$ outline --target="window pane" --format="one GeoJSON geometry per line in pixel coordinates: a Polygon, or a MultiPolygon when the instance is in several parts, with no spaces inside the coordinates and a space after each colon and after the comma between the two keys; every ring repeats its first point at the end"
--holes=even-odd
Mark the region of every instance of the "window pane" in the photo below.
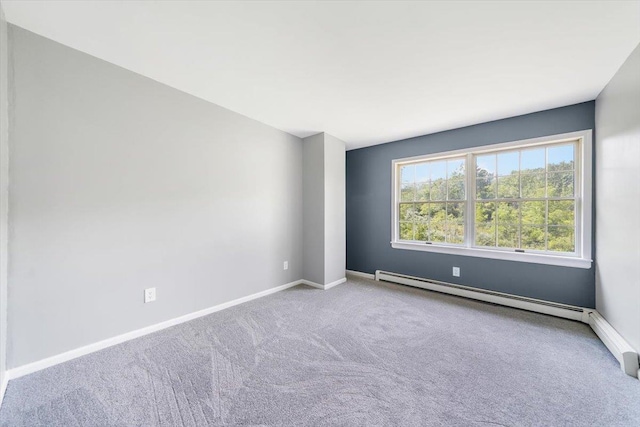
{"type": "Polygon", "coordinates": [[[465,203],[447,203],[447,221],[452,222],[464,222],[465,203]]]}
{"type": "Polygon", "coordinates": [[[521,204],[521,218],[522,224],[543,226],[546,223],[545,218],[546,218],[545,211],[545,201],[522,201],[521,204]]]}
{"type": "Polygon", "coordinates": [[[464,165],[465,159],[454,159],[447,161],[447,178],[460,178],[464,176],[464,165]]]}
{"type": "Polygon", "coordinates": [[[415,221],[426,222],[429,220],[429,204],[427,203],[416,203],[414,206],[415,221]]]}
{"type": "Polygon", "coordinates": [[[517,202],[501,202],[497,204],[497,217],[498,223],[503,224],[519,224],[520,220],[519,203],[517,202]]]}
{"type": "Polygon", "coordinates": [[[404,183],[413,183],[414,181],[414,165],[407,165],[401,167],[401,182],[404,183]]]}
{"type": "Polygon", "coordinates": [[[498,227],[497,231],[498,237],[498,246],[508,248],[519,248],[519,226],[512,224],[504,224],[498,223],[498,227]]]}
{"type": "Polygon", "coordinates": [[[412,183],[403,183],[401,187],[401,201],[405,202],[410,201],[414,201],[415,193],[415,185],[412,183]]]}
{"type": "Polygon", "coordinates": [[[429,207],[430,209],[430,220],[429,225],[430,237],[430,241],[437,242],[444,242],[445,240],[446,207],[446,203],[431,203],[429,207]]]}
{"type": "Polygon", "coordinates": [[[574,169],[574,144],[566,145],[547,147],[547,171],[565,171],[574,169]]]}
{"type": "Polygon", "coordinates": [[[402,203],[404,204],[400,204],[399,211],[399,220],[402,221],[413,221],[414,215],[414,205],[411,203],[402,203]]]}
{"type": "Polygon", "coordinates": [[[420,164],[416,164],[415,167],[415,181],[418,182],[424,182],[429,181],[429,164],[427,163],[422,163],[420,164]]]}
{"type": "Polygon", "coordinates": [[[451,178],[447,181],[448,183],[448,197],[447,195],[448,200],[465,200],[465,182],[463,178],[451,178]]]}
{"type": "Polygon", "coordinates": [[[545,187],[546,183],[545,174],[528,174],[526,175],[521,175],[521,196],[524,198],[545,198],[545,187]]]}
{"type": "Polygon", "coordinates": [[[398,226],[400,230],[400,239],[435,243],[442,242],[464,245],[467,240],[465,233],[474,233],[473,246],[495,247],[541,251],[568,252],[572,254],[575,250],[576,203],[575,196],[576,187],[580,185],[576,173],[576,143],[572,142],[559,144],[543,145],[527,148],[511,148],[506,151],[495,151],[478,155],[473,154],[473,164],[466,164],[466,157],[433,160],[425,159],[415,163],[400,166],[399,178],[398,226]],[[467,203],[474,203],[473,229],[467,231],[465,219],[467,203]],[[467,188],[466,171],[475,173],[476,188],[467,188]]]}
{"type": "Polygon", "coordinates": [[[476,228],[475,245],[480,246],[484,246],[495,247],[496,245],[495,227],[494,223],[476,223],[476,228]]]}
{"type": "Polygon", "coordinates": [[[416,201],[429,201],[430,197],[430,182],[422,182],[416,184],[416,201]]]}
{"type": "Polygon", "coordinates": [[[443,180],[446,179],[446,161],[442,160],[443,161],[435,161],[430,163],[431,176],[431,180],[434,181],[441,179],[443,180]]]}
{"type": "Polygon", "coordinates": [[[506,152],[498,154],[497,159],[497,175],[504,176],[514,174],[518,174],[519,170],[519,152],[518,151],[514,152],[506,152]]]}
{"type": "Polygon", "coordinates": [[[428,223],[424,223],[420,222],[421,223],[415,223],[414,226],[415,236],[415,240],[422,241],[427,241],[429,240],[428,233],[428,223]]]}
{"type": "Polygon", "coordinates": [[[400,235],[400,239],[403,240],[413,240],[413,223],[407,222],[400,222],[400,228],[399,226],[400,235]]]}
{"type": "Polygon", "coordinates": [[[492,203],[483,203],[477,202],[475,208],[475,222],[480,223],[487,223],[495,221],[495,203],[491,202],[492,203]]]}
{"type": "Polygon", "coordinates": [[[575,242],[574,229],[573,227],[555,226],[548,226],[548,250],[552,251],[567,252],[575,252],[575,242]]]}
{"type": "Polygon", "coordinates": [[[483,170],[485,175],[496,175],[496,154],[491,155],[484,155],[476,157],[476,172],[479,177],[483,170]]]}
{"type": "Polygon", "coordinates": [[[496,180],[494,176],[485,173],[482,175],[478,175],[476,179],[476,199],[492,199],[496,198],[496,180]]]}
{"type": "Polygon", "coordinates": [[[566,201],[549,201],[548,216],[549,225],[561,225],[573,227],[574,225],[574,200],[568,200],[566,201]]]}
{"type": "Polygon", "coordinates": [[[435,242],[445,242],[446,238],[445,237],[445,229],[446,221],[442,218],[437,217],[437,218],[432,217],[432,218],[429,224],[430,236],[430,241],[435,242]]]}
{"type": "Polygon", "coordinates": [[[439,179],[436,181],[432,181],[431,186],[430,194],[431,200],[438,201],[442,201],[446,200],[447,185],[447,181],[444,179],[439,179]]]}
{"type": "Polygon", "coordinates": [[[444,220],[446,216],[446,204],[444,203],[430,203],[429,206],[429,215],[431,220],[440,220],[444,221],[444,220]]]}
{"type": "Polygon", "coordinates": [[[464,242],[464,224],[456,222],[447,222],[446,242],[454,244],[460,244],[464,242]]]}
{"type": "Polygon", "coordinates": [[[547,183],[547,197],[573,197],[574,193],[574,172],[553,172],[548,174],[547,183]]]}
{"type": "Polygon", "coordinates": [[[521,173],[540,173],[545,171],[545,148],[537,148],[535,149],[522,150],[521,155],[521,173]]]}
{"type": "Polygon", "coordinates": [[[498,198],[518,198],[520,194],[520,181],[518,173],[513,175],[505,176],[498,177],[498,198]]]}
{"type": "Polygon", "coordinates": [[[545,226],[533,226],[523,225],[521,233],[521,248],[527,250],[525,249],[536,250],[545,250],[545,226]]]}

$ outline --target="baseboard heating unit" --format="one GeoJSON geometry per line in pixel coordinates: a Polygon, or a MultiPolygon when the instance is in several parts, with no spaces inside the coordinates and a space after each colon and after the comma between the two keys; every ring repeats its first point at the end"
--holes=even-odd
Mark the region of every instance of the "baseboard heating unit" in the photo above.
{"type": "Polygon", "coordinates": [[[590,313],[589,319],[589,323],[593,330],[616,358],[619,362],[623,371],[630,376],[637,376],[640,380],[639,362],[638,355],[635,351],[611,325],[596,311],[590,313]]]}
{"type": "Polygon", "coordinates": [[[375,280],[389,282],[467,298],[564,318],[589,324],[597,335],[620,363],[621,369],[627,374],[634,377],[639,377],[638,364],[638,355],[617,331],[594,309],[580,307],[509,294],[429,279],[378,270],[375,274],[375,280]]]}
{"type": "Polygon", "coordinates": [[[504,293],[465,286],[439,281],[377,270],[376,273],[376,280],[391,282],[434,291],[507,306],[569,319],[589,323],[589,309],[530,298],[504,293]]]}

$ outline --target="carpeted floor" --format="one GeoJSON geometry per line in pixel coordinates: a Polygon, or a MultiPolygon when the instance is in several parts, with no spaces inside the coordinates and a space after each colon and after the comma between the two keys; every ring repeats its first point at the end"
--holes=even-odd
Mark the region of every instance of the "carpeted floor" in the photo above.
{"type": "Polygon", "coordinates": [[[473,426],[640,426],[640,381],[624,375],[615,360],[586,324],[396,285],[352,278],[346,283],[326,291],[299,286],[11,381],[0,414],[1,426],[157,426],[250,425],[473,426]]]}

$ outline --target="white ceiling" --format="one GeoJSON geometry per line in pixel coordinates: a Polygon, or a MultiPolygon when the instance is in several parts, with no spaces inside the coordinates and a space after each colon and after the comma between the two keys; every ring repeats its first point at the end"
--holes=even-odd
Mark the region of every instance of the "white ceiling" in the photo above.
{"type": "Polygon", "coordinates": [[[192,1],[2,1],[9,22],[303,138],[323,130],[345,141],[351,149],[594,99],[640,41],[640,1],[495,2],[214,2],[192,1]]]}

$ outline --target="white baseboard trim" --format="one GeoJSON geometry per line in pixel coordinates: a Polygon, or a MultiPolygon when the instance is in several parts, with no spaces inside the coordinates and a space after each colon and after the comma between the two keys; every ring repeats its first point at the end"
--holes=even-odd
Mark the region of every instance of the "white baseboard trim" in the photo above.
{"type": "Polygon", "coordinates": [[[375,276],[375,280],[381,280],[463,297],[507,306],[578,321],[589,324],[596,334],[619,362],[622,370],[628,375],[640,379],[639,355],[615,329],[594,309],[561,304],[503,293],[421,278],[377,270],[375,276]]]}
{"type": "Polygon", "coordinates": [[[594,309],[590,309],[519,296],[495,291],[490,291],[472,287],[444,282],[377,270],[375,276],[377,280],[392,282],[462,297],[506,306],[569,319],[588,323],[588,313],[594,309]]]}
{"type": "Polygon", "coordinates": [[[614,356],[619,361],[621,368],[626,374],[640,379],[638,354],[618,332],[596,311],[592,311],[589,316],[589,324],[596,334],[614,356]]]}
{"type": "Polygon", "coordinates": [[[7,387],[9,381],[9,377],[5,371],[4,379],[3,377],[1,384],[0,382],[0,405],[1,407],[4,397],[7,387]]]}
{"type": "MultiPolygon", "coordinates": [[[[589,324],[597,335],[620,363],[622,370],[627,374],[640,379],[640,373],[638,355],[633,349],[597,311],[590,309],[586,309],[580,314],[568,312],[562,308],[538,304],[534,301],[516,300],[498,295],[480,293],[474,288],[457,285],[451,287],[436,283],[425,282],[413,277],[386,276],[385,272],[377,271],[375,276],[359,272],[347,271],[347,273],[363,277],[386,280],[421,288],[513,307],[585,322],[589,324]]],[[[152,333],[256,299],[302,284],[308,285],[319,289],[326,290],[345,282],[346,277],[328,284],[323,285],[303,279],[292,282],[195,312],[120,335],[5,371],[4,379],[0,385],[0,406],[9,381],[88,354],[152,333]]]]}
{"type": "Polygon", "coordinates": [[[300,279],[300,283],[305,285],[324,290],[324,285],[314,282],[305,279],[302,279],[301,281],[300,279]]]}
{"type": "Polygon", "coordinates": [[[357,277],[361,277],[369,279],[375,279],[375,275],[373,274],[356,271],[350,270],[346,270],[346,272],[348,275],[352,275],[357,277]]]}
{"type": "Polygon", "coordinates": [[[342,283],[346,282],[346,277],[343,278],[338,280],[325,285],[324,285],[304,279],[301,280],[300,283],[316,288],[323,290],[327,290],[342,283]]]}
{"type": "Polygon", "coordinates": [[[327,290],[343,283],[346,282],[347,278],[345,277],[325,285],[324,286],[324,290],[327,290]]]}
{"type": "MultiPolygon", "coordinates": [[[[8,370],[5,374],[5,383],[9,381],[44,369],[106,348],[146,335],[201,317],[247,302],[293,287],[302,283],[301,279],[296,281],[272,288],[211,307],[129,332],[72,350],[34,362],[8,370]]],[[[7,387],[3,383],[2,387],[7,387]]]]}

